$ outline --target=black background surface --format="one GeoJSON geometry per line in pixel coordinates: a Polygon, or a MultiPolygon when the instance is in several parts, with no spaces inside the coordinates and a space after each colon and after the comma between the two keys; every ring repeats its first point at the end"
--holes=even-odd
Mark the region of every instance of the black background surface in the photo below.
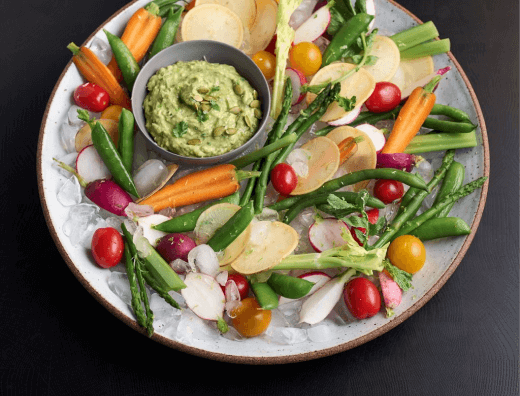
{"type": "Polygon", "coordinates": [[[402,0],[401,4],[424,21],[433,20],[443,36],[452,39],[452,50],[474,87],[487,123],[491,153],[491,181],[486,209],[474,241],[458,269],[441,290],[421,309],[402,324],[377,339],[349,351],[313,361],[281,366],[242,366],[206,360],[179,352],[152,341],[132,330],[113,316],[84,289],[66,266],[52,240],[42,214],[36,181],[36,153],[39,128],[48,98],[70,55],[65,46],[71,41],[81,43],[105,20],[125,4],[125,0],[85,1],[0,1],[1,73],[0,208],[3,226],[0,233],[0,395],[160,395],[164,394],[257,395],[512,395],[518,392],[518,94],[518,2],[481,0],[437,1],[402,0]]]}

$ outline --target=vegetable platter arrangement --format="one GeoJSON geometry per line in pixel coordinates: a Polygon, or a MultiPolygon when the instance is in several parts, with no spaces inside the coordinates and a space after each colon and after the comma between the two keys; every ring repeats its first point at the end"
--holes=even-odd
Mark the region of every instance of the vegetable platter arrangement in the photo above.
{"type": "Polygon", "coordinates": [[[209,358],[248,363],[308,360],[345,350],[374,338],[402,322],[430,299],[456,268],[470,244],[485,203],[489,166],[485,128],[476,97],[450,51],[449,39],[441,38],[433,22],[419,24],[410,13],[390,1],[358,1],[266,0],[231,2],[224,0],[181,2],[159,0],[132,2],[101,27],[84,45],[68,44],[73,63],[66,68],[52,96],[42,126],[39,147],[40,194],[51,232],[66,262],[85,287],[113,313],[134,328],[167,345],[209,358]],[[136,133],[129,95],[141,67],[154,55],[177,42],[201,39],[228,41],[251,57],[269,82],[272,90],[271,122],[265,132],[265,144],[228,163],[207,167],[193,167],[168,163],[146,148],[142,134],[136,133]],[[208,12],[220,12],[221,18],[207,19],[208,12]]]}

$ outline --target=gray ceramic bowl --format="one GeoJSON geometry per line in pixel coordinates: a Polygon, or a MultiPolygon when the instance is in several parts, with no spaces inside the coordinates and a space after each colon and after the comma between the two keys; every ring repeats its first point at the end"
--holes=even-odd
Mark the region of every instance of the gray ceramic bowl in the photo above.
{"type": "Polygon", "coordinates": [[[195,40],[176,44],[162,51],[149,60],[141,70],[134,84],[132,95],[132,108],[137,125],[141,133],[145,136],[148,146],[164,158],[175,163],[193,165],[209,165],[231,161],[249,148],[253,148],[256,142],[260,141],[270,113],[271,98],[268,83],[260,70],[252,60],[241,51],[227,44],[208,40],[195,40]],[[154,140],[147,130],[143,107],[144,99],[148,93],[147,84],[150,78],[160,69],[180,61],[205,60],[211,63],[227,64],[233,66],[241,76],[245,78],[258,93],[262,104],[261,108],[263,116],[259,123],[258,130],[251,139],[241,146],[227,153],[217,156],[200,158],[182,156],[161,148],[154,140]]]}

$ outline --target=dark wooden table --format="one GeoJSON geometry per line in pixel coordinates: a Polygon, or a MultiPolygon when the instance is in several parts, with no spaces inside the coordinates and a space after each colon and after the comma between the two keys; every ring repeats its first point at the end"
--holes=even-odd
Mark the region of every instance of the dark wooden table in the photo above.
{"type": "Polygon", "coordinates": [[[2,163],[0,205],[3,220],[0,235],[0,340],[0,395],[188,395],[195,394],[224,395],[469,395],[512,395],[518,392],[518,129],[518,1],[463,0],[447,2],[402,0],[401,4],[424,21],[433,20],[443,36],[452,39],[452,51],[464,69],[477,94],[487,123],[491,153],[491,181],[487,203],[478,232],[462,263],[445,285],[423,308],[399,326],[375,340],[349,351],[318,360],[283,366],[241,366],[205,360],[167,348],[146,338],[127,327],[93,299],[70,272],[52,241],[42,214],[36,183],[36,151],[39,127],[48,98],[63,68],[71,57],[66,45],[71,41],[81,43],[106,19],[125,4],[124,0],[78,2],[54,0],[3,2],[0,16],[1,58],[1,108],[0,158],[2,163]]]}

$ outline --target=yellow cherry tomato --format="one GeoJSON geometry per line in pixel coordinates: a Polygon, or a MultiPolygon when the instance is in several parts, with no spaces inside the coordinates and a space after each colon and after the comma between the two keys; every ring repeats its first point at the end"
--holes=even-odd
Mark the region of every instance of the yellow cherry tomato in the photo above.
{"type": "Polygon", "coordinates": [[[387,252],[387,256],[391,263],[398,268],[409,273],[413,274],[419,271],[424,265],[426,257],[426,250],[421,240],[414,236],[408,235],[402,235],[391,242],[387,252]]]}
{"type": "Polygon", "coordinates": [[[100,116],[100,119],[110,119],[115,121],[118,122],[122,110],[122,106],[118,105],[111,105],[105,109],[100,116]]]}
{"type": "Polygon", "coordinates": [[[263,333],[268,327],[271,321],[271,311],[262,309],[255,298],[249,297],[242,300],[239,306],[232,311],[232,323],[235,328],[242,336],[249,337],[254,337],[263,333]]]}
{"type": "Polygon", "coordinates": [[[291,66],[296,69],[303,73],[304,75],[309,76],[314,74],[320,69],[322,62],[322,55],[319,48],[314,44],[310,42],[302,42],[292,47],[289,54],[289,58],[291,66]]]}
{"type": "Polygon", "coordinates": [[[276,66],[276,58],[273,54],[266,51],[259,51],[253,55],[252,59],[255,63],[260,69],[266,79],[269,80],[273,78],[275,74],[276,66]]]}

